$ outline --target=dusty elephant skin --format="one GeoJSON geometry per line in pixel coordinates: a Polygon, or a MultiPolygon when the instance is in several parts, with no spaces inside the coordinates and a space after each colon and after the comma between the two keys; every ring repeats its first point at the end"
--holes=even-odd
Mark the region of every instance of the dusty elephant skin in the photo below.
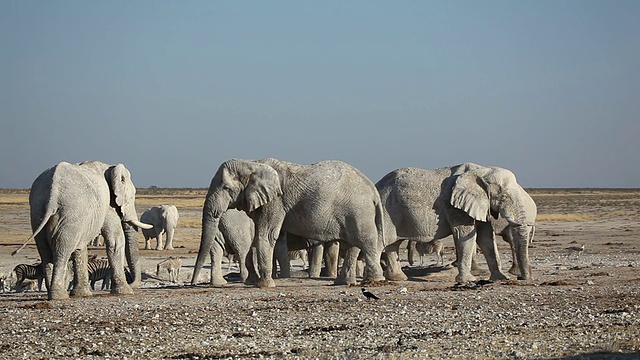
{"type": "Polygon", "coordinates": [[[471,273],[472,258],[478,243],[488,264],[492,280],[504,280],[508,278],[501,272],[501,260],[497,252],[494,232],[489,219],[501,217],[507,221],[507,230],[520,268],[520,278],[527,280],[531,278],[529,262],[528,246],[535,223],[537,209],[534,201],[517,182],[514,174],[507,169],[496,167],[486,167],[471,163],[465,163],[459,165],[430,170],[411,168],[397,169],[384,176],[376,185],[384,205],[385,251],[390,262],[384,277],[391,280],[407,280],[397,262],[399,240],[408,239],[419,241],[430,241],[453,235],[456,248],[458,275],[456,279],[460,284],[477,280],[471,273]]]}
{"type": "Polygon", "coordinates": [[[221,164],[211,182],[203,208],[201,242],[192,280],[195,284],[217,231],[220,217],[229,208],[244,210],[255,223],[256,232],[253,244],[256,249],[257,269],[259,277],[256,284],[260,287],[275,287],[272,277],[272,261],[275,244],[281,230],[301,237],[322,241],[342,240],[348,254],[341,272],[335,280],[336,284],[356,284],[355,268],[358,255],[362,250],[366,265],[365,276],[373,280],[384,280],[379,260],[383,243],[382,208],[379,195],[372,182],[356,168],[341,161],[323,161],[309,165],[302,165],[275,159],[269,158],[255,161],[232,159],[221,164]]]}
{"type": "MultiPolygon", "coordinates": [[[[181,285],[189,280],[200,242],[200,226],[179,227],[175,251],[140,250],[143,283],[134,295],[116,296],[97,289],[91,297],[69,301],[47,301],[46,292],[0,293],[0,311],[3,323],[0,339],[0,358],[19,359],[105,358],[154,359],[256,358],[283,359],[632,359],[640,358],[640,243],[640,190],[527,189],[538,206],[536,237],[529,250],[534,281],[498,281],[481,286],[454,288],[457,270],[435,267],[436,257],[428,257],[425,266],[408,267],[404,246],[399,261],[411,279],[368,289],[382,299],[367,302],[359,287],[335,286],[330,279],[309,279],[294,262],[293,278],[278,280],[278,288],[254,288],[231,280],[223,287],[181,285]],[[176,284],[155,279],[156,264],[169,256],[183,256],[182,279],[176,284]],[[566,248],[585,243],[585,249],[578,258],[566,248]]],[[[30,234],[28,192],[16,194],[0,190],[0,274],[8,274],[17,263],[34,263],[39,255],[33,243],[13,258],[10,253],[30,234]]],[[[135,196],[139,214],[153,204],[181,201],[181,222],[199,224],[206,189],[149,192],[140,190],[135,196]]],[[[511,252],[509,244],[499,239],[497,246],[507,270],[511,252]]],[[[491,276],[483,256],[478,257],[480,271],[472,274],[481,280],[491,276]]],[[[452,237],[443,239],[446,261],[454,259],[452,237]]],[[[89,248],[89,252],[104,256],[105,248],[89,248]]]]}
{"type": "Polygon", "coordinates": [[[153,225],[153,229],[143,229],[142,231],[145,238],[145,249],[151,249],[151,239],[156,238],[156,245],[155,250],[173,250],[173,238],[176,226],[178,225],[179,216],[177,208],[173,205],[158,205],[148,209],[140,216],[140,221],[147,224],[153,225]],[[163,248],[163,234],[166,235],[166,241],[163,248]]]}
{"type": "MultiPolygon", "coordinates": [[[[29,197],[31,225],[34,232],[27,242],[34,238],[42,261],[45,266],[49,299],[68,299],[66,276],[67,265],[73,255],[75,266],[75,285],[71,295],[78,296],[86,296],[90,295],[87,273],[87,246],[99,233],[104,237],[110,266],[113,270],[113,285],[112,292],[122,294],[132,294],[131,288],[127,283],[124,270],[125,248],[132,250],[126,243],[124,223],[145,229],[149,226],[138,221],[135,206],[135,190],[129,171],[121,164],[111,165],[96,161],[89,161],[78,164],[62,162],[40,174],[32,184],[29,197]]],[[[126,259],[135,259],[134,253],[129,253],[126,259]]]]}

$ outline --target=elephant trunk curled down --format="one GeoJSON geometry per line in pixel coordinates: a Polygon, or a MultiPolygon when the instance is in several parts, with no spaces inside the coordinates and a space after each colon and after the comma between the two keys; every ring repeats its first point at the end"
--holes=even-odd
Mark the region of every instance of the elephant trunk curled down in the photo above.
{"type": "Polygon", "coordinates": [[[272,277],[272,262],[275,243],[281,231],[323,242],[341,240],[349,247],[343,268],[336,280],[336,284],[355,284],[355,268],[358,252],[363,252],[367,267],[366,274],[368,279],[383,280],[379,259],[383,246],[382,206],[379,195],[372,182],[357,169],[341,161],[324,161],[310,165],[302,165],[270,158],[255,161],[234,159],[224,162],[219,168],[212,180],[203,209],[203,217],[201,243],[191,283],[197,282],[197,277],[215,236],[220,217],[229,207],[244,210],[254,222],[256,231],[253,244],[255,248],[259,277],[257,285],[261,287],[275,287],[272,277]]]}

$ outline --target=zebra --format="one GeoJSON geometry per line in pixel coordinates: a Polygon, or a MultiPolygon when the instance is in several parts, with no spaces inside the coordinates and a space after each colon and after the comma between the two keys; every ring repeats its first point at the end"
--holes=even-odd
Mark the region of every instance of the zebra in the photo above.
{"type": "Polygon", "coordinates": [[[5,293],[6,289],[7,284],[8,286],[7,275],[3,273],[0,276],[0,286],[2,293],[5,293]]]}
{"type": "Polygon", "coordinates": [[[171,283],[176,283],[179,279],[179,273],[182,266],[182,257],[174,257],[170,256],[170,257],[157,264],[156,277],[159,277],[161,269],[166,269],[169,274],[171,283]]]}
{"type": "Polygon", "coordinates": [[[90,258],[87,263],[88,273],[91,289],[95,291],[95,283],[100,280],[102,280],[102,284],[101,289],[110,289],[111,271],[110,265],[107,259],[90,258]]]}
{"type": "Polygon", "coordinates": [[[290,261],[299,259],[302,261],[303,265],[303,269],[307,267],[308,255],[308,250],[306,249],[302,249],[298,250],[289,250],[287,254],[290,261]]]}
{"type": "Polygon", "coordinates": [[[45,276],[44,268],[41,263],[38,263],[33,265],[23,264],[19,264],[14,267],[13,272],[15,274],[16,280],[15,286],[16,292],[23,292],[23,281],[26,279],[37,280],[38,284],[38,291],[42,291],[42,283],[45,276]]]}

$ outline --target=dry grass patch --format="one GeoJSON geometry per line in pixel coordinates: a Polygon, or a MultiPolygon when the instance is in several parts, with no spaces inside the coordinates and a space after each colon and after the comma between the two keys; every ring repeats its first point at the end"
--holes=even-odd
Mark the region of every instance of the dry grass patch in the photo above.
{"type": "Polygon", "coordinates": [[[149,207],[166,204],[167,205],[175,205],[180,211],[180,208],[202,208],[204,204],[205,198],[197,196],[176,196],[164,195],[160,196],[152,195],[136,195],[136,205],[143,207],[149,207]]]}
{"type": "Polygon", "coordinates": [[[187,219],[180,218],[178,222],[178,226],[184,228],[201,228],[202,223],[202,219],[198,218],[185,218],[187,219]]]}
{"type": "Polygon", "coordinates": [[[575,222],[592,221],[597,220],[597,216],[587,214],[569,213],[565,214],[555,213],[552,214],[539,214],[536,218],[536,222],[575,222]]]}

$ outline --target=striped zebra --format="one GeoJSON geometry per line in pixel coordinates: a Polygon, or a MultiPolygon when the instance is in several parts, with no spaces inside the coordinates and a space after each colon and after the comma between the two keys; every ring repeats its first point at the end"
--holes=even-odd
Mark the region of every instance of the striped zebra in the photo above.
{"type": "Polygon", "coordinates": [[[95,283],[100,280],[102,280],[102,284],[101,289],[110,289],[111,269],[109,263],[107,259],[90,258],[87,263],[88,273],[91,289],[95,291],[95,283]]]}
{"type": "Polygon", "coordinates": [[[292,250],[288,251],[288,257],[290,261],[296,260],[299,259],[302,261],[303,265],[303,269],[307,267],[308,257],[308,250],[306,249],[302,249],[298,250],[292,250]]]}
{"type": "Polygon", "coordinates": [[[23,264],[19,264],[13,268],[13,273],[15,274],[16,280],[15,286],[16,292],[23,292],[23,283],[25,279],[37,280],[38,284],[38,291],[42,291],[42,283],[45,277],[45,273],[42,264],[38,263],[33,265],[23,264]]]}
{"type": "Polygon", "coordinates": [[[172,257],[172,256],[157,264],[156,277],[159,277],[161,269],[166,269],[169,274],[171,283],[176,283],[179,279],[179,273],[182,266],[182,257],[172,257]]]}

